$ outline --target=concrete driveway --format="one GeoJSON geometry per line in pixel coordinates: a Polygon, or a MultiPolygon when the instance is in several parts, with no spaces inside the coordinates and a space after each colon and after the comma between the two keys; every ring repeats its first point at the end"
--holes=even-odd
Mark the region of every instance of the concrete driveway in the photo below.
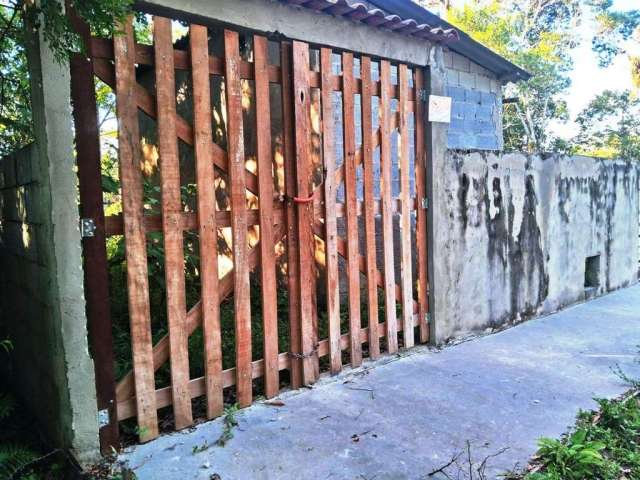
{"type": "Polygon", "coordinates": [[[322,381],[312,389],[286,393],[280,396],[285,405],[279,407],[257,404],[237,414],[239,425],[226,447],[215,446],[194,455],[193,447],[215,443],[222,430],[221,419],[203,424],[190,431],[168,435],[125,452],[120,458],[142,479],[182,480],[219,478],[225,480],[280,479],[409,479],[432,478],[426,475],[446,463],[469,442],[473,459],[477,462],[505,448],[509,449],[489,461],[488,478],[527,462],[536,449],[536,439],[542,436],[558,437],[573,423],[577,410],[594,408],[593,397],[614,397],[628,388],[610,370],[618,363],[631,374],[640,376],[640,366],[634,362],[640,341],[640,286],[634,286],[508,330],[437,351],[421,348],[402,358],[387,359],[322,381]]]}

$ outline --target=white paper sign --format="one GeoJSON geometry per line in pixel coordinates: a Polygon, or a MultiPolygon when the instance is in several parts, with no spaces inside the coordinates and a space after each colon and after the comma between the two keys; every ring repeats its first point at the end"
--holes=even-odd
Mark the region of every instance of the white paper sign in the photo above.
{"type": "Polygon", "coordinates": [[[450,123],[451,119],[452,99],[448,97],[429,95],[429,121],[433,122],[450,123]]]}

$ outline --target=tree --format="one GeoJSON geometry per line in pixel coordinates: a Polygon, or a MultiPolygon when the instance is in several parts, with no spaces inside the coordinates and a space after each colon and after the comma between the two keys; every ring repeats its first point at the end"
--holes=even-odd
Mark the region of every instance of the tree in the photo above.
{"type": "Polygon", "coordinates": [[[579,126],[579,133],[573,141],[574,149],[576,153],[608,158],[640,159],[640,99],[629,91],[618,92],[606,90],[592,100],[589,104],[578,116],[576,121],[579,126]]]}
{"type": "MultiPolygon", "coordinates": [[[[513,100],[505,105],[504,121],[505,131],[505,148],[515,150],[538,151],[563,149],[565,142],[548,134],[550,121],[568,121],[568,113],[565,98],[570,85],[569,74],[573,66],[570,54],[579,40],[577,33],[585,14],[590,11],[594,14],[598,27],[592,40],[592,46],[601,66],[607,66],[619,55],[626,54],[624,43],[635,35],[639,40],[640,10],[622,12],[614,10],[612,0],[476,0],[459,9],[450,9],[449,14],[450,21],[490,48],[534,75],[529,81],[507,85],[503,95],[513,100]]],[[[631,70],[636,86],[640,88],[640,58],[630,58],[631,70]]]]}
{"type": "Polygon", "coordinates": [[[575,27],[580,21],[580,2],[576,0],[522,0],[481,2],[476,0],[460,9],[450,9],[449,20],[477,40],[534,75],[530,80],[510,85],[504,90],[505,97],[514,100],[505,105],[504,125],[505,129],[505,147],[510,150],[541,151],[550,149],[556,140],[548,132],[548,124],[555,119],[566,120],[568,115],[564,94],[570,85],[568,74],[573,65],[570,56],[571,48],[576,44],[575,27]]]}
{"type": "MultiPolygon", "coordinates": [[[[627,53],[624,46],[626,41],[630,39],[634,36],[640,41],[640,10],[620,11],[613,10],[613,0],[591,0],[589,3],[594,11],[598,29],[592,40],[592,47],[598,58],[601,67],[605,67],[611,64],[615,57],[627,53]]],[[[632,63],[635,61],[631,58],[632,63]]]]}
{"type": "MultiPolygon", "coordinates": [[[[65,63],[71,54],[85,49],[80,38],[73,30],[59,0],[0,0],[0,157],[24,145],[32,140],[32,133],[29,78],[24,43],[24,35],[25,23],[41,30],[45,40],[54,52],[57,62],[65,63]]],[[[108,35],[113,34],[117,24],[131,13],[133,0],[83,0],[69,3],[76,11],[79,17],[85,20],[96,34],[108,35]]]]}

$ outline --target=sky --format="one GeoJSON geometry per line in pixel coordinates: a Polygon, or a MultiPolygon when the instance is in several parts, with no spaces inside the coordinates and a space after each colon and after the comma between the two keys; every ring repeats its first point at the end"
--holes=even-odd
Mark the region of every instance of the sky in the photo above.
{"type": "MultiPolygon", "coordinates": [[[[593,18],[585,19],[581,27],[581,33],[582,41],[579,47],[573,52],[574,70],[571,75],[572,84],[567,98],[570,114],[572,120],[581,112],[596,95],[606,89],[621,90],[630,89],[632,87],[629,62],[626,55],[619,56],[611,66],[605,69],[599,67],[596,58],[591,49],[591,39],[594,29],[593,18]]],[[[576,124],[572,121],[566,124],[555,124],[551,127],[557,135],[568,138],[576,133],[576,124]]],[[[618,10],[630,10],[638,7],[638,0],[614,0],[614,8],[618,10]]],[[[635,53],[640,55],[640,47],[635,45],[635,53]]],[[[629,46],[631,51],[631,42],[629,46]]]]}

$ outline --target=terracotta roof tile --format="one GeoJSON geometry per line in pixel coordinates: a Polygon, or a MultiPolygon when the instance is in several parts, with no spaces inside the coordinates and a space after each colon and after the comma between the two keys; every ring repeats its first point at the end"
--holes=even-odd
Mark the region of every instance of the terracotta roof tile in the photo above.
{"type": "Polygon", "coordinates": [[[280,0],[285,3],[306,8],[327,14],[343,17],[369,25],[397,32],[406,35],[437,41],[452,41],[459,40],[458,31],[452,28],[446,29],[439,27],[434,27],[426,23],[420,24],[412,18],[404,19],[394,14],[388,14],[379,8],[371,8],[363,3],[347,0],[280,0]]]}

